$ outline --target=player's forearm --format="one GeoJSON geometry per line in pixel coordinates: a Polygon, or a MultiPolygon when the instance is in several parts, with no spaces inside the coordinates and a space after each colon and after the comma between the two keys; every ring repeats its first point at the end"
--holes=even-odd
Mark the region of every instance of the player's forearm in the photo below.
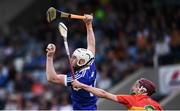
{"type": "Polygon", "coordinates": [[[82,84],[82,88],[87,91],[97,96],[102,98],[106,98],[107,92],[101,89],[92,87],[85,84],[82,84]]]}
{"type": "Polygon", "coordinates": [[[56,78],[57,75],[56,74],[53,64],[53,58],[49,57],[47,57],[46,64],[46,72],[47,80],[50,81],[51,81],[56,78]]]}
{"type": "Polygon", "coordinates": [[[88,23],[87,25],[86,23],[87,35],[87,48],[93,52],[94,55],[95,53],[95,38],[93,29],[92,24],[93,23],[88,23]]]}

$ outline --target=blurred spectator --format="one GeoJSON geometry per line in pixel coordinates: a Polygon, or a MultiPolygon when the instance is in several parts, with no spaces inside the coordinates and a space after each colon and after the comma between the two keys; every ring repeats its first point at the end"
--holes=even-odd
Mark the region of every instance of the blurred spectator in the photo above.
{"type": "Polygon", "coordinates": [[[105,89],[109,89],[111,86],[112,85],[111,80],[108,76],[108,69],[104,66],[102,65],[101,71],[97,74],[100,74],[98,75],[99,77],[97,79],[97,86],[100,88],[105,89]]]}
{"type": "Polygon", "coordinates": [[[69,102],[68,99],[69,101],[68,96],[68,94],[65,94],[65,92],[62,96],[61,102],[62,100],[61,105],[59,110],[62,111],[66,110],[67,111],[73,111],[72,107],[69,102]]]}

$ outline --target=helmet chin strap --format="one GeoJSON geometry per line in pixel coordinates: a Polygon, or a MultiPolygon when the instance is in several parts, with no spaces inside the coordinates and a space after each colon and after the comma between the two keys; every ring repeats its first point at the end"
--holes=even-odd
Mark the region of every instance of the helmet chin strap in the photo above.
{"type": "Polygon", "coordinates": [[[76,71],[80,69],[80,67],[74,66],[73,67],[74,71],[76,71]]]}

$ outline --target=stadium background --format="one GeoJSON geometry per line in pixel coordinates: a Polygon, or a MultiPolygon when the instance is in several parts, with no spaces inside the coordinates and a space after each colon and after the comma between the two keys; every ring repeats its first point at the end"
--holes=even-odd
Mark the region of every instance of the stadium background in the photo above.
{"type": "MultiPolygon", "coordinates": [[[[69,96],[69,89],[61,85],[52,84],[47,82],[45,72],[46,53],[45,49],[48,43],[56,43],[57,49],[55,56],[55,65],[57,72],[61,72],[65,73],[68,69],[67,59],[62,41],[57,30],[57,25],[59,21],[63,21],[68,26],[68,40],[71,53],[78,47],[86,47],[86,30],[83,22],[78,20],[70,20],[64,19],[58,20],[50,24],[46,23],[46,11],[51,5],[61,10],[78,14],[90,13],[94,13],[94,22],[93,22],[96,39],[96,64],[98,73],[97,78],[97,87],[113,92],[113,87],[117,87],[123,83],[137,78],[133,75],[141,74],[137,77],[146,77],[144,73],[148,74],[149,79],[153,80],[159,88],[160,79],[158,75],[158,71],[161,67],[180,63],[180,1],[176,0],[92,0],[21,0],[1,0],[0,3],[0,72],[0,109],[59,109],[57,110],[71,109],[71,102],[69,96]]],[[[159,102],[166,100],[164,103],[165,109],[180,109],[179,100],[180,102],[180,95],[178,92],[178,88],[177,88],[166,95],[159,91],[152,97],[159,102]],[[174,92],[178,93],[169,100],[174,100],[173,104],[174,106],[166,106],[168,100],[165,98],[169,98],[174,92]]],[[[101,99],[98,103],[100,109],[106,109],[105,104],[101,99]]],[[[127,90],[123,93],[127,93],[130,88],[128,85],[123,87],[127,90]]],[[[107,109],[114,109],[114,106],[109,105],[107,109]]],[[[124,109],[120,105],[117,109],[124,109]]],[[[178,72],[177,76],[180,77],[180,73],[178,72]]]]}

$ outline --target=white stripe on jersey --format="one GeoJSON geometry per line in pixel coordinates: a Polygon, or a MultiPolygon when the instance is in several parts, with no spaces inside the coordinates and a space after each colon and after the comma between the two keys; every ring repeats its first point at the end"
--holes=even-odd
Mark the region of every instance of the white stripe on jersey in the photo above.
{"type": "Polygon", "coordinates": [[[64,85],[67,86],[67,75],[65,75],[64,81],[64,85]]]}
{"type": "Polygon", "coordinates": [[[83,74],[76,74],[78,75],[74,78],[78,79],[85,76],[86,72],[86,70],[85,70],[81,73],[83,74]]]}
{"type": "MultiPolygon", "coordinates": [[[[75,74],[75,79],[80,79],[80,78],[85,76],[87,68],[88,69],[90,69],[90,67],[87,67],[80,70],[81,71],[76,71],[75,74]],[[82,72],[82,73],[81,74],[81,72],[82,72]]],[[[64,85],[67,85],[67,83],[72,81],[72,77],[67,77],[66,75],[66,81],[65,79],[66,84],[64,85]]],[[[91,78],[93,75],[95,74],[91,75],[91,78]]]]}
{"type": "Polygon", "coordinates": [[[80,70],[81,71],[76,71],[76,73],[79,73],[85,70],[90,69],[90,67],[86,67],[80,70]]]}
{"type": "Polygon", "coordinates": [[[94,70],[91,74],[91,79],[94,75],[94,70]]]}

